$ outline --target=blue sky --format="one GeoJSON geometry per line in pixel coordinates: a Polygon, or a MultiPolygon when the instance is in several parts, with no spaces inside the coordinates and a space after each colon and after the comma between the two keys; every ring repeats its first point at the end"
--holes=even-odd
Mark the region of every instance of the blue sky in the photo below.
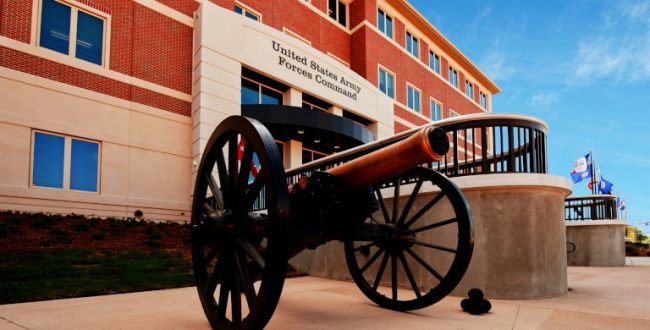
{"type": "MultiPolygon", "coordinates": [[[[501,88],[501,92],[493,97],[493,112],[527,114],[541,119],[549,125],[548,144],[550,174],[568,177],[574,161],[592,150],[594,159],[603,176],[614,184],[614,192],[625,200],[628,223],[650,234],[650,227],[641,223],[650,221],[649,177],[650,173],[650,0],[614,1],[603,0],[541,1],[472,0],[460,1],[438,1],[410,0],[411,4],[421,13],[501,88]]],[[[574,196],[591,194],[584,181],[574,185],[574,196]]]]}

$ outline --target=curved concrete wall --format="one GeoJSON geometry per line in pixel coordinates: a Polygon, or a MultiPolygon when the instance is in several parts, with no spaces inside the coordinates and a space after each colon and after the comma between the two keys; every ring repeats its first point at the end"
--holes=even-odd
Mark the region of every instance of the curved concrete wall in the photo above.
{"type": "MultiPolygon", "coordinates": [[[[481,288],[488,298],[526,298],[559,296],[567,293],[566,258],[566,237],[564,219],[564,199],[570,192],[570,181],[560,177],[532,174],[494,174],[457,178],[453,179],[464,192],[473,214],[475,230],[475,244],[473,256],[467,273],[452,294],[465,297],[470,288],[481,288]]],[[[332,242],[313,250],[307,250],[292,259],[291,263],[297,270],[317,276],[338,279],[350,279],[341,242],[332,242]]],[[[425,218],[440,218],[429,210],[425,218]]],[[[418,273],[419,281],[427,277],[418,273]]],[[[417,199],[430,197],[431,192],[417,199]]],[[[440,237],[454,237],[453,233],[449,234],[440,237]]],[[[443,209],[435,211],[443,213],[448,211],[443,209]]]]}
{"type": "Polygon", "coordinates": [[[526,174],[496,174],[490,175],[458,178],[454,180],[464,192],[473,212],[475,227],[475,244],[473,257],[466,275],[452,294],[465,296],[468,290],[475,287],[482,289],[487,297],[496,298],[529,298],[559,296],[567,293],[566,256],[566,239],[564,225],[564,199],[570,192],[570,183],[564,178],[546,175],[526,174]]]}
{"type": "Polygon", "coordinates": [[[585,221],[566,221],[566,231],[567,241],[575,244],[575,251],[567,254],[567,264],[573,266],[625,267],[625,223],[617,220],[589,220],[585,221]]]}

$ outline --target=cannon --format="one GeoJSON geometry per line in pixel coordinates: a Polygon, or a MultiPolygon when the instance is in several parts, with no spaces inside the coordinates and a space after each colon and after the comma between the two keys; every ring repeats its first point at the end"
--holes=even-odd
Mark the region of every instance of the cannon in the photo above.
{"type": "Polygon", "coordinates": [[[216,329],[261,329],[270,321],[281,295],[289,259],[306,249],[312,249],[330,241],[343,241],[345,258],[351,277],[365,296],[382,307],[400,311],[414,310],[432,305],[450,293],[462,278],[470,262],[474,244],[472,216],[465,197],[453,182],[430,168],[431,162],[441,159],[449,150],[449,139],[444,130],[428,125],[344,151],[285,171],[277,145],[269,131],[256,120],[240,116],[233,116],[226,119],[215,129],[206,146],[197,172],[192,205],[191,230],[191,249],[195,282],[202,307],[212,327],[216,329]],[[292,185],[300,177],[308,182],[300,196],[292,185]]]}

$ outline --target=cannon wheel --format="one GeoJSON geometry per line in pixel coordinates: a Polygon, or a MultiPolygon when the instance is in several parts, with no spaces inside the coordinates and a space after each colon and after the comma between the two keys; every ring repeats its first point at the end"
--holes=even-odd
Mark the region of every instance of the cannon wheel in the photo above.
{"type": "Polygon", "coordinates": [[[191,248],[195,282],[203,309],[212,327],[220,329],[259,329],[264,327],[270,319],[276,307],[283,287],[287,264],[287,245],[286,222],[289,216],[288,196],[285,173],[277,147],[271,135],[265,127],[257,121],[243,117],[235,116],[226,119],[215,129],[205,149],[197,175],[192,208],[191,248]]]}
{"type": "Polygon", "coordinates": [[[375,193],[381,209],[364,221],[368,224],[377,224],[384,227],[387,233],[384,238],[367,241],[346,240],[344,245],[347,264],[352,277],[362,292],[370,299],[382,307],[402,311],[423,308],[433,304],[445,297],[453,290],[462,278],[469,264],[473,248],[473,224],[468,204],[462,193],[455,184],[442,175],[430,169],[418,167],[399,177],[375,187],[375,193]],[[401,196],[400,191],[407,192],[408,198],[401,198],[385,201],[383,194],[391,189],[394,196],[401,196]],[[440,193],[419,193],[425,189],[431,192],[431,188],[438,189],[440,193]]]}

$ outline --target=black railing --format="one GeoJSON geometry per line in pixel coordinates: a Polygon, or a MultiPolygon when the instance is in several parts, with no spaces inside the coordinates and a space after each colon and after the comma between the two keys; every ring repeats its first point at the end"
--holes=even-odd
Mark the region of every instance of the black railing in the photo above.
{"type": "Polygon", "coordinates": [[[440,161],[432,164],[434,168],[450,177],[494,173],[547,173],[546,140],[547,126],[542,122],[536,119],[519,115],[492,115],[473,115],[454,118],[454,120],[442,121],[435,125],[448,130],[452,146],[449,153],[440,161]]]}
{"type": "MultiPolygon", "coordinates": [[[[477,114],[446,119],[430,124],[445,129],[448,133],[451,145],[449,151],[441,161],[423,165],[432,168],[450,177],[497,173],[547,173],[546,140],[547,126],[540,120],[530,117],[519,115],[493,114],[477,114]]],[[[418,128],[394,135],[370,146],[364,145],[354,148],[302,165],[287,172],[288,182],[293,184],[301,173],[307,174],[313,171],[322,171],[410,136],[418,128]]]]}
{"type": "Polygon", "coordinates": [[[617,220],[618,218],[616,202],[616,196],[610,195],[588,195],[590,196],[570,197],[565,199],[565,220],[569,221],[582,220],[617,220]]]}

